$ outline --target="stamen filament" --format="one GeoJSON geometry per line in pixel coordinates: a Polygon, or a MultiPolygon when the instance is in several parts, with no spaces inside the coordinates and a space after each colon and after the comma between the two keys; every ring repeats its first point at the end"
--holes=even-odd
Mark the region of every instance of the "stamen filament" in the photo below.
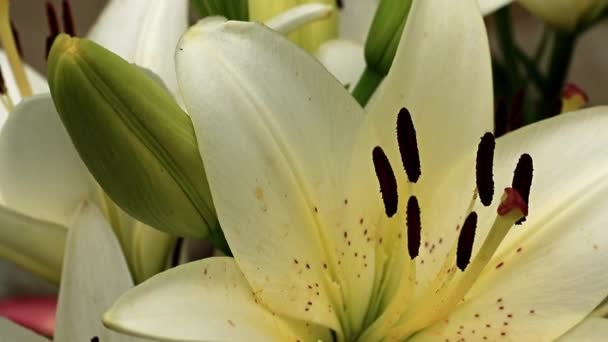
{"type": "MultiPolygon", "coordinates": [[[[395,327],[389,331],[389,336],[395,340],[401,340],[421,329],[447,316],[464,297],[473,285],[496,251],[513,225],[527,215],[527,208],[520,208],[512,205],[508,212],[502,211],[496,218],[484,242],[474,258],[453,284],[444,283],[440,290],[433,294],[433,287],[429,287],[425,293],[412,307],[419,310],[410,310],[402,319],[403,324],[395,327]]],[[[521,196],[510,188],[505,190],[505,198],[500,202],[510,204],[514,202],[512,196],[521,196]]],[[[517,203],[523,203],[520,199],[517,203]]]]}
{"type": "Polygon", "coordinates": [[[9,16],[9,0],[0,0],[0,41],[5,50],[13,75],[20,93],[21,97],[28,97],[32,95],[31,86],[26,76],[24,67],[18,50],[14,38],[9,16]]]}

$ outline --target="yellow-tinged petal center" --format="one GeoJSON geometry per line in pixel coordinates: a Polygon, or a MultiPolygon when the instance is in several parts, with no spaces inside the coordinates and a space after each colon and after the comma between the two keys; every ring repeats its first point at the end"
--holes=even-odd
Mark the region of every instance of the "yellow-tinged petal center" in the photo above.
{"type": "MultiPolygon", "coordinates": [[[[488,234],[473,257],[472,255],[478,221],[477,214],[473,209],[478,197],[484,206],[490,206],[494,195],[493,164],[495,142],[492,133],[486,133],[481,139],[478,149],[476,165],[476,187],[466,213],[464,222],[459,227],[459,236],[454,242],[441,267],[424,288],[419,288],[416,273],[416,261],[418,257],[421,241],[421,210],[423,212],[413,191],[413,184],[417,182],[421,175],[420,158],[418,152],[415,129],[409,112],[404,108],[399,112],[397,122],[397,138],[404,169],[409,179],[409,196],[405,213],[405,234],[398,232],[398,248],[406,249],[409,259],[401,273],[399,284],[388,301],[379,297],[386,296],[379,290],[370,304],[367,322],[357,339],[361,341],[392,340],[404,340],[434,323],[447,318],[450,314],[463,300],[493,256],[513,225],[523,223],[528,213],[528,200],[532,178],[533,166],[531,157],[526,153],[521,156],[516,168],[511,186],[506,188],[496,212],[496,216],[488,234]],[[402,236],[407,240],[405,244],[401,241],[402,236]],[[379,305],[383,300],[387,305],[379,305]]],[[[381,195],[387,217],[397,216],[398,198],[397,182],[389,160],[380,146],[376,146],[372,152],[372,158],[379,183],[381,195]]],[[[387,266],[381,272],[394,272],[395,268],[387,266]]],[[[395,254],[389,258],[389,264],[394,260],[395,254]]],[[[389,279],[384,274],[383,279],[389,279]]]]}

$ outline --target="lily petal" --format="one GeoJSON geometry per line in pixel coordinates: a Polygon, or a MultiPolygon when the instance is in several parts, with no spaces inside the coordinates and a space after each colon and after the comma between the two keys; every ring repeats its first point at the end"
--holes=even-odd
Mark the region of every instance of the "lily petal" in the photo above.
{"type": "MultiPolygon", "coordinates": [[[[514,340],[552,340],[565,333],[592,312],[608,294],[608,281],[603,272],[608,266],[608,232],[605,228],[608,223],[604,210],[608,203],[608,151],[601,147],[608,145],[608,138],[602,128],[608,125],[608,107],[598,107],[563,115],[522,128],[497,140],[494,169],[497,188],[510,186],[513,169],[521,152],[528,152],[534,159],[534,175],[529,205],[530,214],[523,225],[513,227],[489,264],[468,294],[463,305],[449,317],[449,323],[439,322],[429,331],[450,338],[456,335],[461,325],[465,327],[467,335],[473,330],[486,333],[489,339],[501,338],[502,333],[514,340]]],[[[487,234],[487,229],[496,214],[497,201],[487,209],[476,208],[480,218],[475,238],[477,249],[487,234]]],[[[467,174],[461,174],[457,179],[464,179],[467,174]]]]}
{"type": "Polygon", "coordinates": [[[157,275],[123,295],[104,316],[104,323],[112,329],[126,333],[168,341],[292,341],[299,340],[306,341],[329,340],[328,329],[324,331],[306,327],[303,322],[298,323],[286,320],[274,314],[259,303],[243,275],[232,258],[224,257],[215,257],[182,265],[157,275]]]}
{"type": "Polygon", "coordinates": [[[346,40],[332,40],[321,45],[316,55],[317,59],[344,85],[349,89],[353,89],[360,77],[366,65],[364,54],[363,46],[354,42],[346,40]]]}
{"type": "Polygon", "coordinates": [[[54,283],[59,283],[59,277],[62,267],[62,260],[67,228],[47,221],[40,220],[24,215],[0,205],[0,256],[9,260],[33,273],[37,274],[54,283]]]}
{"type": "Polygon", "coordinates": [[[2,341],[9,342],[50,342],[47,339],[8,320],[0,317],[0,337],[2,341]]]}
{"type": "Polygon", "coordinates": [[[354,141],[364,116],[362,110],[343,87],[313,58],[275,32],[259,24],[223,21],[212,19],[201,21],[183,37],[177,52],[178,77],[186,105],[193,121],[215,204],[224,233],[239,266],[255,292],[271,310],[298,319],[311,321],[337,330],[336,309],[341,299],[334,291],[335,277],[353,277],[342,283],[360,287],[351,289],[349,303],[355,303],[348,309],[358,313],[357,307],[366,305],[373,278],[373,267],[365,268],[355,252],[373,257],[373,248],[366,242],[363,233],[353,234],[352,249],[338,266],[339,252],[349,240],[342,237],[351,229],[359,229],[358,217],[350,222],[343,215],[349,204],[345,186],[349,171],[354,141]]]}
{"type": "Polygon", "coordinates": [[[77,218],[69,231],[63,268],[62,281],[60,289],[55,340],[61,342],[66,341],[89,341],[96,336],[102,341],[131,341],[130,337],[120,335],[109,331],[102,326],[101,317],[104,311],[124,292],[133,286],[128,267],[124,258],[119,244],[111,228],[95,205],[84,202],[77,218]]]}
{"type": "Polygon", "coordinates": [[[80,202],[92,196],[95,190],[92,180],[84,164],[80,159],[55,109],[52,99],[48,93],[27,98],[15,108],[0,132],[0,192],[6,206],[30,216],[68,226],[80,202]]]}
{"type": "Polygon", "coordinates": [[[577,342],[581,341],[592,342],[600,342],[605,340],[608,335],[608,319],[596,317],[589,317],[575,327],[563,336],[558,339],[559,342],[577,342]]]}
{"type": "Polygon", "coordinates": [[[367,109],[373,123],[383,140],[382,146],[388,149],[387,153],[391,160],[399,160],[395,131],[395,118],[401,107],[407,107],[411,113],[417,131],[422,170],[422,181],[428,184],[437,174],[445,171],[447,166],[465,151],[474,149],[482,133],[493,129],[493,103],[491,65],[486,29],[475,0],[452,1],[448,0],[414,1],[392,67],[383,84],[367,109]]]}
{"type": "Polygon", "coordinates": [[[181,34],[186,30],[188,19],[187,15],[189,0],[159,0],[155,1],[139,0],[113,0],[106,7],[88,34],[88,38],[102,45],[125,59],[143,67],[150,69],[161,77],[173,93],[177,94],[177,85],[173,52],[181,34]]]}

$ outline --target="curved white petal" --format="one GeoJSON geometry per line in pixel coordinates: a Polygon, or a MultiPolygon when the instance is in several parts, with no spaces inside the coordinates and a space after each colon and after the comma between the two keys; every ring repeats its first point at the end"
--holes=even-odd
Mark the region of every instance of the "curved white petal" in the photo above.
{"type": "MultiPolygon", "coordinates": [[[[420,288],[424,288],[437,268],[441,267],[444,257],[452,245],[457,226],[461,224],[475,188],[472,178],[464,178],[459,174],[444,184],[444,179],[464,153],[475,151],[480,138],[485,132],[493,130],[493,102],[490,55],[485,27],[476,0],[436,0],[432,1],[415,1],[412,5],[392,68],[366,109],[370,128],[375,131],[376,140],[371,142],[370,149],[377,143],[384,149],[395,171],[399,192],[400,208],[404,208],[411,193],[417,196],[421,209],[422,244],[417,262],[417,280],[420,288]],[[409,109],[416,130],[421,167],[421,178],[415,185],[409,184],[402,166],[402,160],[398,147],[396,130],[397,114],[402,107],[409,109]]],[[[394,229],[404,234],[405,224],[394,229]]]]}
{"type": "Polygon", "coordinates": [[[360,44],[364,44],[375,13],[379,3],[379,0],[342,0],[343,6],[340,12],[339,19],[339,38],[344,39],[351,40],[360,44]]]}
{"type": "Polygon", "coordinates": [[[134,341],[130,337],[111,332],[103,327],[101,317],[104,311],[124,292],[133,286],[129,271],[118,242],[111,228],[101,213],[94,204],[84,202],[74,223],[69,231],[65,254],[56,323],[55,340],[59,342],[82,341],[89,341],[96,335],[100,341],[116,342],[121,341],[134,341]]]}
{"type": "Polygon", "coordinates": [[[502,7],[503,7],[509,4],[515,0],[478,0],[482,15],[487,15],[491,14],[502,7]]]}
{"type": "Polygon", "coordinates": [[[154,1],[140,0],[112,0],[106,7],[88,34],[89,38],[102,45],[127,60],[149,69],[160,75],[172,92],[177,94],[177,83],[175,73],[173,54],[176,45],[181,35],[187,27],[188,20],[187,15],[189,0],[158,0],[154,1]]]}
{"type": "MultiPolygon", "coordinates": [[[[563,115],[522,128],[497,140],[494,171],[497,191],[510,185],[513,170],[520,154],[527,151],[534,160],[534,175],[529,204],[530,214],[523,225],[512,228],[502,245],[467,296],[467,301],[449,317],[449,323],[440,322],[429,331],[450,339],[457,334],[462,325],[467,334],[459,337],[469,338],[471,330],[486,332],[488,339],[500,338],[502,333],[514,340],[551,340],[560,336],[584,319],[608,294],[608,280],[604,271],[608,266],[608,216],[604,213],[608,202],[608,151],[603,148],[608,142],[603,129],[608,123],[608,107],[599,107],[563,115]]],[[[475,208],[480,216],[475,239],[477,248],[485,237],[499,201],[497,193],[491,208],[475,208]]],[[[470,158],[470,174],[460,173],[456,180],[473,177],[474,159],[470,158]]]]}
{"type": "Polygon", "coordinates": [[[343,212],[351,206],[345,186],[349,175],[353,145],[363,117],[362,110],[343,87],[311,57],[278,34],[259,24],[223,21],[212,19],[200,22],[183,37],[177,52],[178,77],[186,105],[193,121],[215,204],[222,227],[239,266],[252,287],[271,309],[294,318],[312,321],[337,329],[336,314],[341,296],[335,292],[333,282],[338,281],[349,303],[350,314],[358,315],[367,302],[373,277],[373,265],[368,266],[361,256],[366,255],[373,261],[373,249],[367,241],[358,216],[348,216],[343,212]]]}
{"type": "Polygon", "coordinates": [[[190,263],[173,268],[154,277],[124,294],[104,316],[104,322],[108,327],[125,333],[167,341],[315,341],[328,338],[328,332],[306,327],[304,323],[291,322],[273,313],[261,305],[232,258],[222,257],[214,257],[190,263]]]}
{"type": "Polygon", "coordinates": [[[357,83],[366,65],[364,54],[363,46],[354,42],[346,40],[331,40],[321,45],[316,55],[317,59],[348,89],[353,89],[357,83]]]}
{"type": "Polygon", "coordinates": [[[95,190],[90,176],[85,166],[79,157],[56,111],[50,94],[33,96],[25,100],[15,108],[0,132],[0,191],[5,205],[30,216],[68,226],[80,202],[93,196],[95,190]]]}
{"type": "Polygon", "coordinates": [[[366,109],[391,160],[399,161],[395,132],[396,115],[402,106],[410,110],[417,133],[422,170],[422,181],[427,182],[439,174],[463,152],[474,148],[482,134],[493,129],[493,102],[490,54],[485,26],[475,0],[452,1],[448,0],[414,1],[392,67],[375,98],[366,109]]]}
{"type": "Polygon", "coordinates": [[[589,342],[598,342],[605,341],[608,334],[608,319],[596,317],[589,317],[569,331],[563,336],[558,339],[559,342],[578,342],[582,341],[589,342]]]}
{"type": "Polygon", "coordinates": [[[59,283],[62,266],[63,251],[67,234],[67,228],[47,221],[39,220],[22,214],[0,205],[0,256],[9,260],[22,267],[55,283],[59,283]]]}
{"type": "Polygon", "coordinates": [[[0,318],[0,340],[7,342],[45,342],[50,341],[45,338],[10,321],[4,318],[0,318]]]}

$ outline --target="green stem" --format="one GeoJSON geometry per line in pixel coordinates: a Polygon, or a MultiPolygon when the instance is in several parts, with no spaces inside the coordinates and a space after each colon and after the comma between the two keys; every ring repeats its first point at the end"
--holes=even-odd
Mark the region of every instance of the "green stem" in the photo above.
{"type": "Polygon", "coordinates": [[[510,13],[510,8],[507,6],[496,12],[495,17],[498,44],[502,55],[505,66],[508,71],[511,95],[513,95],[519,87],[520,80],[516,50],[516,45],[513,36],[513,31],[510,13]]]}
{"type": "Polygon", "coordinates": [[[368,67],[367,66],[363,73],[353,91],[352,95],[362,107],[366,107],[365,106],[381,82],[383,78],[380,74],[373,70],[368,67]]]}
{"type": "Polygon", "coordinates": [[[538,90],[542,92],[545,87],[547,82],[545,78],[538,69],[537,65],[531,58],[527,56],[525,52],[518,47],[516,47],[515,52],[518,59],[521,63],[526,71],[529,78],[538,90]]]}
{"type": "Polygon", "coordinates": [[[573,54],[577,39],[577,35],[572,33],[557,32],[555,35],[554,42],[549,62],[546,85],[543,92],[543,96],[546,104],[559,98],[562,89],[568,73],[573,54]]]}

